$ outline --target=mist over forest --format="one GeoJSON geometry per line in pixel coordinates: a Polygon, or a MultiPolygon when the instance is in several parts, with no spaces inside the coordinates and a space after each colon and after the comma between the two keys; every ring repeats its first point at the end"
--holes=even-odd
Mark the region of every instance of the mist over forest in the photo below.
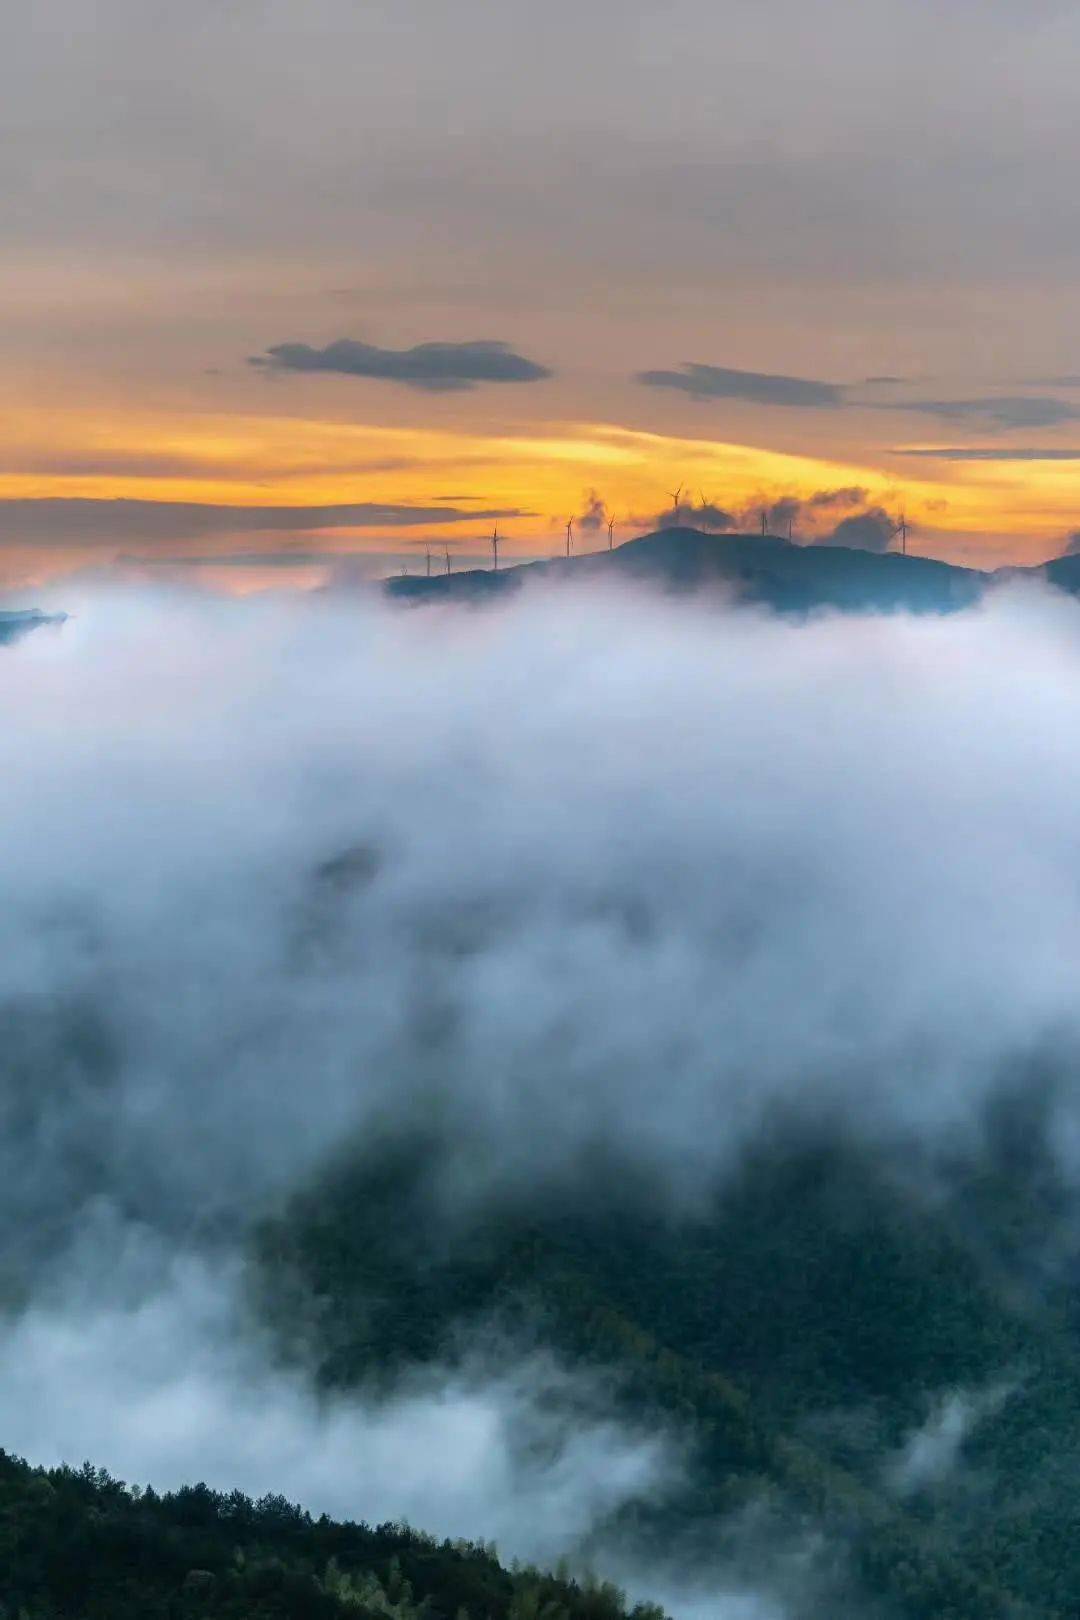
{"type": "Polygon", "coordinates": [[[75,617],[3,650],[2,1049],[0,1444],[37,1467],[94,1464],[136,1485],[282,1495],[312,1513],[496,1545],[500,1558],[597,1575],[678,1616],[1064,1614],[1074,1571],[1072,1473],[1080,1436],[1075,1302],[1080,1171],[1078,761],[1070,726],[1080,665],[1080,605],[1040,583],[1002,584],[955,616],[781,617],[635,589],[532,587],[491,608],[393,606],[374,594],[237,599],[91,582],[72,591],[75,617]]]}

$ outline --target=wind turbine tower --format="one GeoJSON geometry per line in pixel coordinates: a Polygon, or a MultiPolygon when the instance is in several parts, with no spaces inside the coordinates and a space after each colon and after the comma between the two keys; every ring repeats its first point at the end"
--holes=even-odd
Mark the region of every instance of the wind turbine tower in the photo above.
{"type": "Polygon", "coordinates": [[[426,551],[426,577],[431,578],[431,564],[432,556],[430,547],[428,547],[426,551]]]}
{"type": "Polygon", "coordinates": [[[762,537],[766,537],[767,533],[767,512],[765,508],[762,508],[760,517],[761,529],[761,533],[762,537]]]}
{"type": "Polygon", "coordinates": [[[684,486],[679,485],[675,491],[670,492],[673,502],[673,516],[675,525],[678,525],[680,506],[680,499],[682,492],[684,486]]]}
{"type": "Polygon", "coordinates": [[[609,550],[613,549],[613,530],[615,525],[615,521],[614,517],[610,517],[607,524],[609,541],[609,550]]]}
{"type": "Polygon", "coordinates": [[[498,571],[498,546],[499,540],[497,526],[497,522],[494,527],[491,542],[493,553],[493,561],[494,571],[498,571]]]}
{"type": "Polygon", "coordinates": [[[902,512],[899,520],[898,531],[901,538],[901,549],[902,555],[907,555],[907,534],[906,513],[902,512]]]}
{"type": "Polygon", "coordinates": [[[451,560],[448,545],[444,546],[445,556],[445,571],[447,576],[449,576],[451,572],[451,560]]]}
{"type": "Polygon", "coordinates": [[[572,546],[572,538],[573,518],[571,517],[566,524],[566,556],[568,560],[570,558],[572,546]]]}

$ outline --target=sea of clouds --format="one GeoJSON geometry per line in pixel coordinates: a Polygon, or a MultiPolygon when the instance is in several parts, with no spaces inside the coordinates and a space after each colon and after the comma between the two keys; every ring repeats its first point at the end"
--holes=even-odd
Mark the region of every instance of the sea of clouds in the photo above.
{"type": "MultiPolygon", "coordinates": [[[[432,1172],[447,1208],[528,1182],[551,1198],[599,1142],[641,1167],[659,1199],[691,1205],[779,1113],[843,1119],[846,1130],[920,1145],[978,1143],[986,1101],[1027,1065],[1080,1051],[1079,604],[1038,586],[1002,588],[962,615],[781,620],[749,610],[610,591],[537,588],[493,609],[391,608],[372,595],[246,599],[98,585],[73,588],[75,617],[0,654],[0,713],[7,744],[0,788],[0,1051],[0,1285],[9,1320],[0,1359],[0,1443],[39,1462],[94,1460],[127,1478],[285,1492],[315,1509],[496,1540],[504,1554],[552,1560],[627,1500],[662,1489],[679,1469],[684,1436],[627,1431],[595,1390],[563,1400],[569,1374],[541,1352],[411,1376],[395,1391],[327,1401],[274,1359],[241,1305],[244,1234],[347,1144],[436,1105],[460,1147],[432,1172]]],[[[1080,1166],[1080,1096],[1060,1080],[1053,1133],[1067,1171],[1080,1166]]],[[[773,1613],[769,1600],[713,1591],[702,1614],[773,1613]]]]}

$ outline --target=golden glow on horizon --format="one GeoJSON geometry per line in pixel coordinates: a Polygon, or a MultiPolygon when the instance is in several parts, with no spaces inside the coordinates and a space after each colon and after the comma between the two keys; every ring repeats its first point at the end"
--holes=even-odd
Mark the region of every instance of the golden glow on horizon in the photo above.
{"type": "MultiPolygon", "coordinates": [[[[683,483],[688,501],[696,505],[702,490],[714,504],[737,509],[789,495],[805,497],[817,490],[857,486],[894,512],[903,506],[915,527],[934,531],[932,539],[914,536],[911,548],[962,559],[984,533],[986,560],[993,560],[994,538],[1002,560],[1038,561],[1074,524],[1077,465],[1059,462],[892,462],[897,472],[859,462],[793,455],[743,444],[640,432],[605,423],[561,423],[518,434],[379,427],[290,417],[38,409],[21,413],[5,432],[9,471],[0,476],[0,498],[80,498],[206,503],[243,506],[372,503],[518,509],[534,515],[505,520],[505,554],[535,555],[559,544],[566,515],[581,511],[585,492],[594,488],[620,521],[617,536],[624,539],[668,506],[668,491],[683,483]]],[[[479,542],[483,520],[466,518],[451,525],[419,523],[399,528],[373,523],[320,534],[313,543],[383,550],[436,531],[459,544],[479,542]]],[[[261,549],[284,547],[291,536],[280,532],[258,543],[261,549]]],[[[208,551],[215,541],[176,545],[175,550],[208,551]]]]}

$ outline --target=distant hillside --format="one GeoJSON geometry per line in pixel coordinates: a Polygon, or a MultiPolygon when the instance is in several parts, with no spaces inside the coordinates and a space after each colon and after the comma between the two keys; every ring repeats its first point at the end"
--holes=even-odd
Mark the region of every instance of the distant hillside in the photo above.
{"type": "Polygon", "coordinates": [[[0,645],[9,644],[15,641],[32,630],[48,623],[62,623],[67,618],[65,614],[46,614],[37,609],[16,611],[10,610],[0,610],[0,645]]]}
{"type": "Polygon", "coordinates": [[[991,576],[931,559],[895,553],[877,554],[853,548],[798,545],[777,537],[746,534],[713,534],[687,527],[669,528],[624,543],[614,549],[544,562],[431,576],[400,576],[385,582],[390,596],[407,600],[485,600],[500,592],[515,589],[530,578],[626,578],[647,581],[670,591],[698,591],[713,587],[781,612],[804,613],[820,607],[852,612],[877,611],[951,612],[976,600],[991,576]]]}
{"type": "Polygon", "coordinates": [[[697,592],[714,588],[741,601],[766,606],[778,612],[801,614],[823,608],[846,612],[884,612],[949,613],[972,604],[993,581],[1008,578],[1042,578],[1069,594],[1080,595],[1080,555],[1062,557],[1031,568],[1008,568],[990,572],[964,568],[930,558],[833,546],[799,545],[772,535],[707,533],[690,527],[672,527],[635,539],[613,549],[547,561],[431,576],[398,576],[385,581],[386,591],[397,600],[482,602],[535,578],[574,579],[635,578],[674,592],[697,592]]]}
{"type": "Polygon", "coordinates": [[[1056,559],[1044,565],[1042,571],[1047,579],[1055,586],[1072,594],[1080,594],[1080,554],[1069,554],[1056,559]]]}

